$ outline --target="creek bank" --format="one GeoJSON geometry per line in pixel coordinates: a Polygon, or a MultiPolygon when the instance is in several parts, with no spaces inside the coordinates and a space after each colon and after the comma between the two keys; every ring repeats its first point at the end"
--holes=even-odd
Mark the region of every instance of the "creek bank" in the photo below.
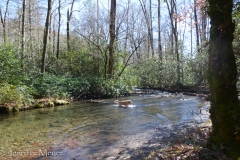
{"type": "Polygon", "coordinates": [[[88,103],[99,103],[98,99],[102,99],[115,98],[133,96],[137,95],[152,94],[157,94],[161,92],[166,92],[178,95],[180,94],[184,95],[195,96],[200,97],[208,101],[210,100],[210,93],[206,87],[204,86],[189,86],[181,85],[177,85],[175,86],[162,88],[151,86],[153,87],[149,87],[135,88],[133,90],[129,91],[122,92],[120,95],[116,96],[111,95],[93,94],[85,94],[75,95],[74,97],[74,101],[84,101],[88,103]]]}
{"type": "Polygon", "coordinates": [[[107,103],[100,100],[102,99],[117,98],[124,97],[135,96],[153,94],[162,94],[163,97],[167,95],[164,94],[171,94],[172,96],[176,96],[185,95],[199,97],[206,100],[206,101],[210,101],[211,95],[210,97],[209,91],[204,90],[190,89],[185,90],[179,89],[159,89],[153,89],[139,88],[135,88],[134,90],[129,92],[125,92],[122,96],[116,97],[111,96],[111,97],[108,96],[92,95],[79,96],[74,98],[74,101],[77,101],[87,103],[107,103]]]}
{"type": "MultiPolygon", "coordinates": [[[[205,148],[206,143],[211,131],[211,122],[209,116],[210,116],[209,111],[210,106],[204,106],[199,111],[192,119],[184,121],[174,124],[166,124],[156,127],[152,137],[147,143],[136,149],[128,149],[127,153],[129,158],[127,159],[132,160],[147,159],[151,160],[160,159],[168,160],[177,159],[201,159],[201,153],[205,148]]],[[[120,155],[123,157],[128,157],[125,155],[120,155]]],[[[215,154],[217,153],[212,153],[215,154]]]]}
{"type": "Polygon", "coordinates": [[[210,100],[211,96],[210,97],[210,92],[204,87],[186,86],[173,86],[175,87],[165,88],[157,88],[159,87],[153,88],[142,88],[136,89],[133,91],[128,93],[128,94],[126,92],[126,95],[132,95],[147,94],[156,94],[160,92],[165,92],[172,93],[178,95],[180,94],[184,95],[195,96],[200,97],[208,101],[210,100]]]}
{"type": "Polygon", "coordinates": [[[62,105],[66,105],[70,104],[70,101],[67,99],[63,100],[65,99],[48,98],[42,98],[40,99],[36,99],[31,102],[28,105],[24,104],[12,103],[0,104],[0,113],[8,113],[21,111],[33,109],[38,108],[52,107],[62,105]]]}
{"type": "Polygon", "coordinates": [[[210,92],[206,90],[204,90],[193,88],[177,88],[173,89],[164,89],[161,91],[166,91],[170,93],[182,94],[184,95],[195,96],[200,97],[208,101],[210,101],[211,97],[210,92]]]}

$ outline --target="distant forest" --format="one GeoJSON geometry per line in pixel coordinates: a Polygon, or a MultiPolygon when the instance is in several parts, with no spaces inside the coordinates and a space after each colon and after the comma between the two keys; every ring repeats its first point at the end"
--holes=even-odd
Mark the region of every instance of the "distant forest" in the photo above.
{"type": "MultiPolygon", "coordinates": [[[[42,97],[64,97],[92,95],[110,97],[123,95],[136,87],[143,88],[170,88],[178,86],[201,86],[205,89],[209,88],[207,80],[209,43],[210,35],[210,19],[208,13],[209,3],[204,0],[190,0],[186,1],[178,0],[137,0],[133,1],[129,0],[120,1],[82,0],[2,0],[0,8],[0,16],[1,20],[0,31],[0,82],[2,91],[13,88],[13,95],[18,92],[37,98],[42,97]]],[[[239,3],[235,1],[232,15],[236,25],[235,34],[234,48],[238,64],[239,42],[239,3]]],[[[7,99],[2,95],[0,100],[7,99]]]]}

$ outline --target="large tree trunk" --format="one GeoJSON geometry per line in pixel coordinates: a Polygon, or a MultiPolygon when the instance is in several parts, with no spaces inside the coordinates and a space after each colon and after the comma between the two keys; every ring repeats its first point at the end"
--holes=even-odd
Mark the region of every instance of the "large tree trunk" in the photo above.
{"type": "Polygon", "coordinates": [[[235,58],[232,46],[233,36],[235,25],[232,21],[232,14],[233,0],[209,0],[210,10],[209,14],[211,19],[210,41],[209,58],[209,78],[211,97],[211,108],[210,110],[213,130],[209,142],[217,144],[219,146],[226,146],[228,154],[232,156],[235,159],[240,159],[240,109],[237,90],[236,86],[237,78],[237,74],[235,58]]]}
{"type": "Polygon", "coordinates": [[[115,33],[115,29],[116,13],[116,0],[111,0],[110,18],[110,22],[109,29],[110,36],[109,53],[109,58],[108,69],[108,73],[107,73],[109,77],[110,79],[113,73],[114,59],[114,50],[115,52],[114,42],[116,37],[115,33]]]}
{"type": "Polygon", "coordinates": [[[51,11],[52,5],[52,0],[48,0],[48,8],[46,20],[45,25],[44,32],[43,43],[43,47],[42,60],[41,73],[45,74],[45,60],[46,54],[47,44],[48,34],[49,24],[51,11]]]}

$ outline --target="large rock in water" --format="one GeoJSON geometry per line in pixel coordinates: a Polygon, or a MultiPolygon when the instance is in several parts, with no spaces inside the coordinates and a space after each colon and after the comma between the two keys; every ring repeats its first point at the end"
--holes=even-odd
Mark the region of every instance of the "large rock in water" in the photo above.
{"type": "Polygon", "coordinates": [[[55,100],[54,103],[56,105],[65,105],[70,104],[70,102],[66,100],[55,100]]]}

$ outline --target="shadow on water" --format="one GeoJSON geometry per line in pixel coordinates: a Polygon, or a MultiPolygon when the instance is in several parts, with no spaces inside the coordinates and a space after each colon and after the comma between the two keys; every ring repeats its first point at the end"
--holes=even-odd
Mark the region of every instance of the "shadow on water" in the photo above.
{"type": "Polygon", "coordinates": [[[197,97],[181,96],[176,96],[172,94],[162,93],[151,95],[146,95],[127,97],[134,102],[126,108],[120,107],[117,104],[113,103],[114,99],[110,99],[102,100],[103,103],[76,103],[70,106],[63,106],[33,110],[10,115],[5,115],[0,117],[0,125],[1,129],[0,134],[1,137],[0,142],[0,157],[2,159],[16,158],[33,159],[44,159],[48,156],[54,159],[74,159],[83,160],[91,158],[107,159],[118,158],[124,158],[120,155],[129,155],[133,151],[145,145],[150,146],[149,142],[152,138],[157,127],[170,125],[189,120],[198,112],[201,107],[206,105],[205,101],[197,97]]]}

